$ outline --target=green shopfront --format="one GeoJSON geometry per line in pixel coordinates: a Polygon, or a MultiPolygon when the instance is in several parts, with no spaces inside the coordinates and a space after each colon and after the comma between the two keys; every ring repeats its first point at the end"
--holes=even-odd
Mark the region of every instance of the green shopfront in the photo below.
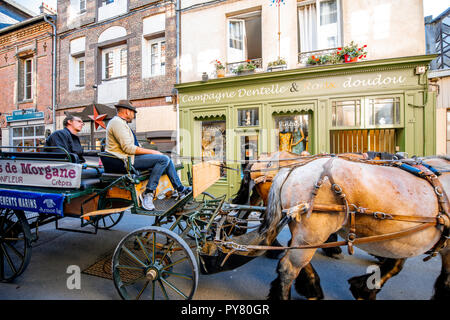
{"type": "MultiPolygon", "coordinates": [[[[222,78],[205,81],[178,84],[180,116],[180,146],[182,155],[200,158],[214,158],[235,170],[221,170],[222,178],[207,191],[217,195],[227,194],[229,198],[238,190],[241,179],[242,162],[255,159],[262,153],[284,150],[300,154],[304,151],[314,154],[321,153],[365,152],[369,151],[390,152],[406,152],[411,157],[435,154],[435,95],[427,90],[427,66],[435,56],[420,56],[311,67],[222,78]]],[[[182,177],[186,181],[186,170],[182,177]]]]}

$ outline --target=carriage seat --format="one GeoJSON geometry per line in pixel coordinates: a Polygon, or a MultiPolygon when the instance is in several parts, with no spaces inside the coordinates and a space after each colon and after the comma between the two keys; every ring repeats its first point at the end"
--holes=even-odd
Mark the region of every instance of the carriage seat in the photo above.
{"type": "MultiPolygon", "coordinates": [[[[126,166],[126,163],[121,159],[110,153],[106,152],[100,152],[99,155],[100,158],[104,168],[104,176],[109,175],[116,175],[118,176],[123,175],[128,173],[126,166]]],[[[131,165],[130,164],[130,169],[131,173],[135,173],[137,175],[145,174],[144,173],[144,172],[140,172],[131,165]]],[[[146,171],[145,173],[147,173],[151,172],[150,171],[146,171]]]]}

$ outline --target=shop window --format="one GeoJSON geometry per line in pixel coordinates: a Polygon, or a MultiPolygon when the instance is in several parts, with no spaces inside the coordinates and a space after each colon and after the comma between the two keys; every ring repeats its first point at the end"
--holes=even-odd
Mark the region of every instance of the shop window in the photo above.
{"type": "MultiPolygon", "coordinates": [[[[42,124],[41,126],[37,126],[19,127],[12,128],[12,145],[15,146],[35,147],[44,146],[45,142],[45,128],[42,124]]],[[[29,152],[37,150],[33,148],[18,148],[19,152],[25,151],[29,152]]]]}
{"type": "Polygon", "coordinates": [[[359,127],[361,124],[360,116],[361,112],[361,100],[348,100],[344,101],[332,101],[332,127],[359,127]]]}
{"type": "MultiPolygon", "coordinates": [[[[202,159],[207,160],[215,160],[220,162],[226,166],[226,120],[216,120],[214,121],[203,121],[201,125],[202,139],[202,159]]],[[[221,176],[224,177],[226,176],[226,169],[221,168],[221,176]]]]}
{"type": "Polygon", "coordinates": [[[295,153],[300,154],[304,151],[308,151],[309,129],[309,124],[310,122],[308,114],[293,114],[291,115],[283,115],[275,117],[275,126],[277,130],[277,147],[276,145],[278,151],[286,151],[295,153]]]}
{"type": "Polygon", "coordinates": [[[334,48],[340,45],[341,40],[339,24],[340,25],[340,0],[316,0],[314,1],[303,1],[299,3],[298,8],[299,43],[299,52],[306,52],[334,48]]]}
{"type": "Polygon", "coordinates": [[[257,108],[253,108],[249,109],[242,109],[238,110],[238,126],[246,127],[251,126],[258,126],[259,124],[259,109],[257,108]]]}
{"type": "Polygon", "coordinates": [[[400,124],[400,100],[397,96],[397,98],[385,98],[369,99],[369,103],[367,113],[368,121],[368,125],[373,126],[396,125],[400,124]]]}

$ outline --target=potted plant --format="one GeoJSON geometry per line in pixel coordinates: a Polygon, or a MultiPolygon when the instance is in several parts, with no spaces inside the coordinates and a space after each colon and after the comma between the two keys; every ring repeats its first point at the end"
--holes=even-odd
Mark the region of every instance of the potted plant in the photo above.
{"type": "Polygon", "coordinates": [[[335,55],[338,61],[346,63],[353,62],[355,62],[361,59],[366,58],[367,53],[365,49],[368,45],[364,45],[360,47],[352,41],[349,45],[343,47],[336,50],[335,55]]]}
{"type": "Polygon", "coordinates": [[[268,70],[266,71],[283,70],[287,68],[287,64],[284,58],[279,58],[276,60],[268,63],[268,70]]]}
{"type": "Polygon", "coordinates": [[[254,73],[256,66],[251,60],[248,60],[244,63],[240,64],[237,68],[233,70],[233,72],[239,75],[242,75],[254,73]]]}
{"type": "Polygon", "coordinates": [[[225,66],[218,60],[213,61],[213,62],[215,65],[216,73],[218,78],[225,77],[225,66]]]}
{"type": "Polygon", "coordinates": [[[310,65],[320,65],[336,63],[335,61],[335,57],[332,55],[327,54],[323,55],[312,55],[308,57],[307,64],[310,65]]]}

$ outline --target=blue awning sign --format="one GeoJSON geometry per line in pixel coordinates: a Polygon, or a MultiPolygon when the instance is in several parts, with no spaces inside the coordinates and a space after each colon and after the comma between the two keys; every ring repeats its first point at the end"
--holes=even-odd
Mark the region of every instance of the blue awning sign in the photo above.
{"type": "Polygon", "coordinates": [[[47,214],[64,216],[63,212],[64,194],[47,193],[23,191],[18,190],[0,189],[0,208],[4,208],[16,210],[21,210],[47,214]]]}

